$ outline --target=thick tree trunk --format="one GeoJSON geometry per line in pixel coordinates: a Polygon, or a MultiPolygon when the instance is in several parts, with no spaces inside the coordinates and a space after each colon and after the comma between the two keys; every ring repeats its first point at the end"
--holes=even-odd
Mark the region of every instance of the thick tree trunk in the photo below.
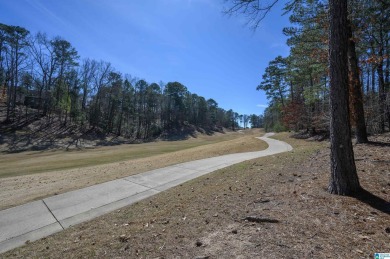
{"type": "Polygon", "coordinates": [[[390,53],[390,39],[387,39],[386,41],[385,48],[386,52],[386,56],[388,57],[386,60],[385,77],[385,84],[387,88],[387,90],[390,90],[389,88],[390,86],[390,57],[389,59],[390,53]]]}
{"type": "Polygon", "coordinates": [[[347,25],[347,0],[329,0],[330,27],[329,38],[329,54],[330,76],[330,104],[331,112],[330,129],[331,151],[331,175],[328,190],[331,194],[347,195],[351,195],[361,190],[357,174],[352,146],[350,128],[348,109],[348,59],[347,54],[348,48],[347,25]]]}
{"type": "Polygon", "coordinates": [[[379,108],[379,129],[382,134],[385,130],[385,101],[386,97],[385,88],[384,73],[383,68],[384,64],[383,60],[384,54],[384,42],[383,27],[381,23],[380,25],[379,36],[378,49],[378,53],[379,61],[377,64],[376,68],[378,76],[378,86],[379,108]]]}
{"type": "Polygon", "coordinates": [[[367,69],[366,84],[366,94],[369,95],[370,89],[370,69],[367,67],[366,71],[367,69]]]}
{"type": "Polygon", "coordinates": [[[376,92],[376,67],[373,63],[372,65],[372,69],[371,73],[372,77],[371,78],[371,92],[374,93],[376,92]]]}
{"type": "MultiPolygon", "coordinates": [[[[387,92],[386,97],[386,112],[387,116],[388,128],[390,131],[390,58],[387,58],[386,62],[385,73],[385,88],[387,92]]],[[[389,57],[390,55],[390,51],[389,47],[390,41],[389,39],[387,39],[385,48],[386,52],[386,56],[389,57]]]]}
{"type": "Polygon", "coordinates": [[[377,67],[378,81],[378,85],[379,105],[379,116],[380,120],[379,121],[379,128],[381,133],[383,133],[385,130],[385,108],[386,100],[385,85],[384,80],[383,65],[383,61],[380,61],[377,67]]]}
{"type": "Polygon", "coordinates": [[[363,104],[362,88],[361,83],[359,76],[359,72],[358,61],[356,52],[355,43],[353,38],[352,27],[349,21],[348,28],[348,56],[349,78],[349,90],[350,94],[349,98],[351,111],[351,115],[352,123],[354,128],[356,139],[356,143],[367,143],[368,141],[366,128],[364,111],[363,104]]]}

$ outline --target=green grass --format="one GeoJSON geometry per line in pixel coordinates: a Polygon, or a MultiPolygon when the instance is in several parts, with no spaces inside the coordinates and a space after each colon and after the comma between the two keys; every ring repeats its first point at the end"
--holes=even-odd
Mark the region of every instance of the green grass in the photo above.
{"type": "Polygon", "coordinates": [[[234,139],[243,136],[238,134],[224,134],[222,135],[201,137],[197,139],[193,139],[181,141],[163,141],[140,144],[127,144],[123,145],[80,150],[66,151],[59,150],[55,151],[31,151],[14,154],[8,154],[0,155],[0,178],[32,174],[50,171],[54,171],[84,167],[143,158],[151,157],[157,155],[188,149],[201,146],[213,144],[234,139]]]}

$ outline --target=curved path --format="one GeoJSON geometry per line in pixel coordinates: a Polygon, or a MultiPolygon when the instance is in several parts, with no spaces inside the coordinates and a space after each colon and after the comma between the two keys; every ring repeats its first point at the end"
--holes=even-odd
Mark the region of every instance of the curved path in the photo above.
{"type": "Polygon", "coordinates": [[[288,143],[268,138],[274,133],[268,133],[258,138],[268,143],[269,147],[261,151],[232,154],[188,162],[150,171],[120,179],[61,194],[8,209],[0,211],[0,253],[4,252],[22,245],[27,241],[33,241],[60,231],[71,226],[88,220],[131,204],[200,176],[228,166],[248,160],[284,152],[291,151],[292,147],[288,143]]]}

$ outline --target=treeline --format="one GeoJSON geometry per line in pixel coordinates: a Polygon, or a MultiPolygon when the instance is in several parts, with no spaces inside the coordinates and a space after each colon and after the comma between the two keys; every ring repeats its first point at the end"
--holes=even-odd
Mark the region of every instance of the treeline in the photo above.
{"type": "Polygon", "coordinates": [[[0,24],[0,84],[3,88],[1,96],[6,105],[6,114],[3,123],[11,123],[38,114],[49,119],[58,120],[65,125],[70,123],[79,125],[88,129],[94,128],[106,133],[111,133],[131,138],[146,139],[158,136],[163,132],[189,125],[214,130],[225,128],[237,129],[241,125],[248,127],[250,122],[253,127],[262,127],[262,116],[252,115],[240,115],[232,110],[225,110],[219,107],[217,102],[192,93],[182,84],[178,82],[160,83],[149,83],[144,80],[129,76],[116,71],[109,62],[86,59],[80,59],[77,50],[67,41],[59,37],[49,38],[46,34],[40,33],[32,36],[28,30],[22,27],[0,24]]]}
{"type": "MultiPolygon", "coordinates": [[[[286,57],[279,56],[270,62],[257,89],[265,91],[270,103],[264,114],[264,125],[267,130],[282,130],[287,129],[315,131],[317,129],[328,130],[330,118],[329,101],[330,91],[328,56],[328,36],[329,32],[328,9],[328,1],[313,0],[305,0],[303,1],[291,1],[284,9],[291,14],[289,18],[292,26],[284,29],[283,33],[289,37],[287,43],[290,48],[290,55],[286,57]]],[[[375,0],[350,0],[349,4],[348,33],[349,105],[351,124],[356,134],[362,136],[367,133],[380,133],[389,128],[390,119],[390,2],[375,0]]]]}

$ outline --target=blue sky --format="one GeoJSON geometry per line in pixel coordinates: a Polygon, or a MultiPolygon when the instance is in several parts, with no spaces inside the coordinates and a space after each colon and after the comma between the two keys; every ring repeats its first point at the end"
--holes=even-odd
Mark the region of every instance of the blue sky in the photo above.
{"type": "Polygon", "coordinates": [[[222,13],[225,4],[224,0],[0,0],[0,23],[25,27],[33,34],[40,31],[46,33],[49,37],[60,36],[70,42],[76,49],[81,57],[111,62],[118,72],[144,79],[150,83],[177,81],[185,85],[190,92],[209,98],[214,98],[223,109],[232,109],[241,114],[261,114],[267,102],[264,92],[256,91],[256,86],[260,83],[262,75],[269,61],[279,55],[288,56],[289,50],[285,43],[286,39],[282,33],[282,28],[288,26],[288,15],[281,16],[284,1],[280,1],[255,32],[245,26],[246,20],[244,16],[227,16],[222,13]]]}

